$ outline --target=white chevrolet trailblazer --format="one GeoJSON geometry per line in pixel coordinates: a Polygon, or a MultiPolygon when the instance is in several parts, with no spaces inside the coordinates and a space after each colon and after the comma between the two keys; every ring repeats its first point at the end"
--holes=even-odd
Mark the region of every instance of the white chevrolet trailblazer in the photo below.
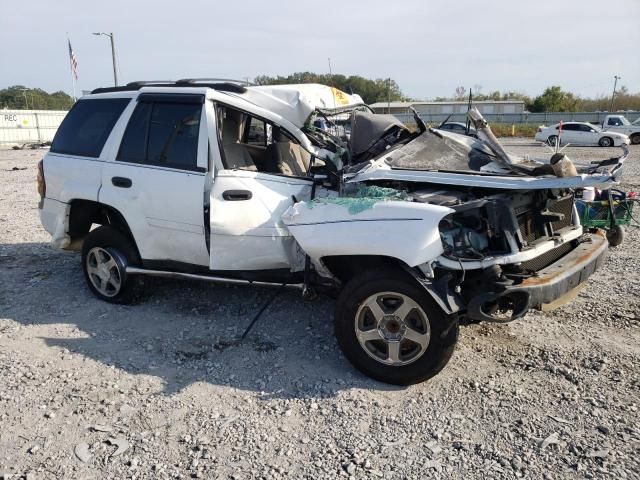
{"type": "Polygon", "coordinates": [[[505,151],[477,110],[469,112],[479,139],[428,129],[416,114],[416,129],[409,129],[392,116],[373,114],[360,97],[321,85],[246,86],[232,81],[187,79],[174,82],[135,82],[123,87],[101,88],[80,99],[66,116],[38,169],[41,219],[55,247],[82,251],[82,266],[88,287],[99,299],[120,304],[136,299],[147,275],[300,288],[308,298],[318,293],[336,294],[335,335],[347,358],[364,373],[383,382],[406,385],[429,379],[444,367],[453,353],[460,323],[472,321],[510,321],[524,316],[529,309],[560,302],[597,269],[609,245],[604,233],[582,231],[573,198],[585,186],[615,184],[627,154],[587,167],[575,167],[569,158],[557,153],[548,161],[526,160],[505,151]]]}

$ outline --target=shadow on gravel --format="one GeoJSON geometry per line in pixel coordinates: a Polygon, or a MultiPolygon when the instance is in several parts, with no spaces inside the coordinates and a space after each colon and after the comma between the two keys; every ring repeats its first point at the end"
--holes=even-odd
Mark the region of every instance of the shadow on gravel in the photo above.
{"type": "Polygon", "coordinates": [[[341,354],[334,339],[332,330],[333,300],[324,297],[314,302],[304,302],[296,292],[282,292],[262,316],[244,342],[239,338],[261,306],[275,293],[273,289],[217,285],[208,283],[157,279],[148,285],[146,296],[141,303],[131,306],[112,305],[95,298],[85,285],[78,254],[58,251],[43,243],[0,244],[0,318],[11,319],[25,326],[59,324],[62,328],[52,329],[41,337],[48,346],[63,348],[109,366],[113,366],[131,374],[143,374],[157,377],[164,381],[164,394],[177,392],[195,382],[204,382],[260,392],[263,397],[328,397],[343,389],[358,388],[374,388],[380,390],[398,390],[398,388],[373,381],[356,372],[341,354]],[[60,331],[60,336],[50,336],[60,331]]]}

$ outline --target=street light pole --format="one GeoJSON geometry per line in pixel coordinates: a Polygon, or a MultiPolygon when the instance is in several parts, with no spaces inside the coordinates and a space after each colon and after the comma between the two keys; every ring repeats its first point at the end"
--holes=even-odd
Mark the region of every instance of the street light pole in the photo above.
{"type": "Polygon", "coordinates": [[[616,75],[614,77],[614,85],[611,99],[610,108],[610,112],[613,112],[614,100],[616,91],[617,81],[623,77],[616,75]]]}
{"type": "Polygon", "coordinates": [[[21,89],[23,93],[25,101],[25,105],[27,110],[29,109],[29,107],[26,93],[28,89],[21,89]]]}
{"type": "Polygon", "coordinates": [[[118,86],[117,72],[116,63],[116,57],[114,40],[114,36],[113,32],[109,33],[99,32],[95,32],[92,34],[98,36],[102,35],[106,36],[110,38],[111,49],[112,55],[113,73],[114,79],[114,86],[118,86]]]}

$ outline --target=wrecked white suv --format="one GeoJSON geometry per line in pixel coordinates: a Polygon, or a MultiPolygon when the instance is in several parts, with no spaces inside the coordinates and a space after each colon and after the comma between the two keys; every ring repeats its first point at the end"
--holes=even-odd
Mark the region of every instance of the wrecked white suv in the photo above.
{"type": "Polygon", "coordinates": [[[615,183],[627,154],[579,169],[560,153],[545,163],[519,158],[504,151],[478,112],[470,114],[481,140],[427,129],[416,115],[417,132],[410,130],[391,116],[373,114],[358,96],[320,85],[244,86],[230,81],[184,80],[173,82],[136,82],[123,87],[98,89],[78,101],[64,120],[39,168],[40,218],[56,247],[82,251],[82,266],[89,288],[98,298],[117,303],[134,300],[148,275],[300,288],[307,298],[319,293],[336,294],[335,335],[346,356],[362,372],[386,383],[411,384],[430,378],[445,366],[454,350],[461,321],[511,321],[531,309],[558,302],[596,271],[607,249],[606,235],[584,233],[574,207],[574,196],[582,187],[615,183]]]}

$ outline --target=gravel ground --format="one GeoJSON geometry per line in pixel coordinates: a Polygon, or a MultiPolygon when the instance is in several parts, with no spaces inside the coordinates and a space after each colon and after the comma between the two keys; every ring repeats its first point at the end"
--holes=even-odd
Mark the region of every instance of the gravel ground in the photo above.
{"type": "MultiPolygon", "coordinates": [[[[531,312],[523,319],[507,325],[477,324],[463,327],[456,353],[447,368],[433,380],[410,388],[393,387],[364,378],[342,356],[332,335],[332,300],[325,298],[307,304],[293,292],[280,295],[243,344],[234,341],[272,291],[181,281],[158,281],[146,302],[136,306],[114,306],[95,299],[84,285],[78,254],[53,250],[39,221],[35,188],[36,166],[44,151],[0,151],[0,476],[39,478],[468,478],[640,478],[639,372],[640,368],[640,231],[632,228],[622,246],[612,249],[607,262],[574,302],[550,313],[531,312]]],[[[634,146],[623,188],[640,190],[640,149],[634,146]]],[[[599,148],[568,148],[570,157],[587,161],[616,154],[599,148]]],[[[548,150],[525,140],[504,141],[512,151],[546,156],[548,150]]]]}

